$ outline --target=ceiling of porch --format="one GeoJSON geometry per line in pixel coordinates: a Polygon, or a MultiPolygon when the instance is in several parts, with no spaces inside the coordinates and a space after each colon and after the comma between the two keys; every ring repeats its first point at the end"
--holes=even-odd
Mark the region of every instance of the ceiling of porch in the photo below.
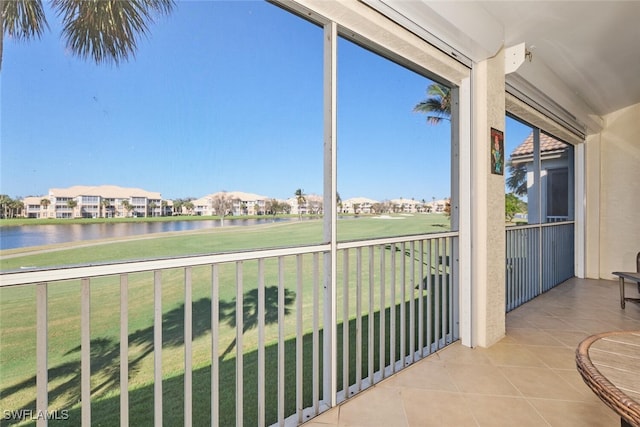
{"type": "Polygon", "coordinates": [[[508,47],[523,43],[532,54],[531,64],[526,63],[516,72],[530,84],[547,92],[558,92],[561,86],[566,96],[578,101],[585,115],[602,116],[640,102],[640,24],[640,1],[491,1],[363,0],[367,4],[399,22],[404,20],[436,37],[476,62],[492,57],[503,47],[508,47]]]}

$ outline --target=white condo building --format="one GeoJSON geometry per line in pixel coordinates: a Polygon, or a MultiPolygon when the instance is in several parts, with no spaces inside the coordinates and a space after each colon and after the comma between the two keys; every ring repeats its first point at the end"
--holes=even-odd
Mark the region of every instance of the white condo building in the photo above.
{"type": "Polygon", "coordinates": [[[161,193],[135,188],[127,188],[110,185],[101,186],[74,186],[67,188],[51,188],[47,196],[35,197],[27,197],[23,199],[24,207],[24,216],[30,218],[80,218],[141,217],[171,215],[171,201],[163,201],[161,193]]]}

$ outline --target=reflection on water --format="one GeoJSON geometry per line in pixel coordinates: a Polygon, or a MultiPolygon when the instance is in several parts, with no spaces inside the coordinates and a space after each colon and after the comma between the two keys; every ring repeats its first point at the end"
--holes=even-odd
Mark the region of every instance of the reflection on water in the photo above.
{"type": "MultiPolygon", "coordinates": [[[[163,232],[197,230],[218,227],[220,226],[220,220],[195,220],[187,221],[176,220],[178,221],[156,222],[110,223],[36,225],[11,226],[0,227],[0,250],[29,247],[60,243],[137,235],[163,232]]],[[[224,226],[245,226],[296,220],[298,218],[274,218],[270,217],[255,219],[225,219],[224,226]]]]}

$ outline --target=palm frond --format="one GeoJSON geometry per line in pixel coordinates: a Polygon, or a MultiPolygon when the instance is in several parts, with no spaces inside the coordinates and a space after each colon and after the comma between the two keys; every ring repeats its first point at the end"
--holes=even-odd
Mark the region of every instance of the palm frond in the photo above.
{"type": "Polygon", "coordinates": [[[2,1],[2,17],[2,27],[7,36],[21,40],[36,37],[40,37],[48,26],[41,0],[14,0],[12,1],[2,1]]]}
{"type": "Polygon", "coordinates": [[[520,196],[526,196],[528,191],[527,186],[527,169],[525,163],[520,163],[514,164],[510,159],[506,164],[509,171],[509,175],[506,181],[507,186],[515,195],[520,196]]]}
{"type": "Polygon", "coordinates": [[[437,83],[434,83],[428,86],[427,91],[428,98],[415,106],[412,111],[427,114],[427,122],[430,124],[438,124],[443,120],[449,120],[451,113],[451,102],[450,89],[437,83]]]}
{"type": "Polygon", "coordinates": [[[153,14],[167,14],[172,11],[174,4],[173,0],[53,0],[53,5],[62,20],[63,26],[62,33],[70,50],[82,58],[92,58],[97,64],[106,63],[112,63],[117,65],[135,56],[139,36],[147,34],[149,24],[154,23],[153,14]]]}

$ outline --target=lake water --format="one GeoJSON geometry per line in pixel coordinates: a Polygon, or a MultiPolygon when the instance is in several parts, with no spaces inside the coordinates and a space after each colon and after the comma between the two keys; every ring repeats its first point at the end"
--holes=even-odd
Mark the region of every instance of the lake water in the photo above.
{"type": "MultiPolygon", "coordinates": [[[[216,220],[195,220],[187,221],[181,220],[161,222],[109,223],[37,225],[12,226],[0,227],[0,250],[38,246],[60,243],[119,237],[177,231],[195,230],[220,227],[220,219],[216,220]]],[[[224,226],[245,226],[299,220],[295,218],[278,218],[266,217],[257,219],[224,219],[224,226]]]]}

